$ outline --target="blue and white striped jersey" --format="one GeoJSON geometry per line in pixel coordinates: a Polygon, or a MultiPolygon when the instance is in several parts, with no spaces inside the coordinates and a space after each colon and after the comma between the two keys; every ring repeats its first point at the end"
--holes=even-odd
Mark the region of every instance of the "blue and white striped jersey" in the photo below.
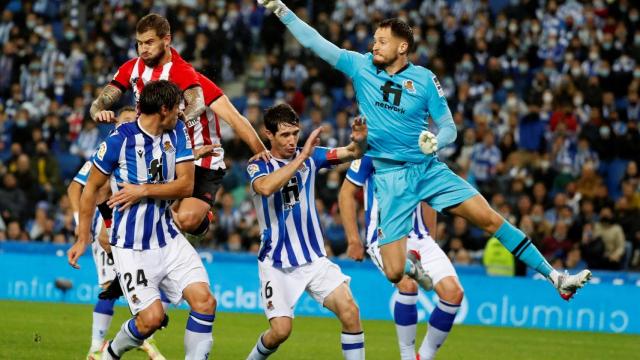
{"type": "MultiPolygon", "coordinates": [[[[376,243],[378,236],[378,204],[375,195],[374,168],[372,158],[366,155],[363,158],[353,161],[346,175],[347,180],[360,187],[364,187],[364,205],[365,213],[366,241],[365,245],[368,247],[376,243]]],[[[424,222],[421,205],[419,202],[413,213],[413,227],[409,236],[413,236],[420,240],[429,236],[429,230],[424,222]]]]}
{"type": "MultiPolygon", "coordinates": [[[[93,165],[104,174],[112,177],[112,192],[118,192],[120,183],[139,184],[149,184],[166,183],[175,179],[175,169],[177,164],[186,161],[193,161],[191,146],[187,131],[182,122],[178,121],[176,128],[157,136],[146,133],[137,121],[120,125],[100,146],[93,158],[93,165]]],[[[174,239],[179,233],[170,213],[171,200],[161,200],[146,198],[123,211],[115,207],[110,243],[114,246],[137,250],[161,248],[166,245],[168,238],[174,239]]]]}
{"type": "MultiPolygon", "coordinates": [[[[326,255],[321,227],[315,204],[315,183],[316,175],[319,169],[331,167],[331,163],[327,158],[328,148],[316,147],[313,154],[296,173],[283,188],[269,196],[263,196],[253,192],[253,182],[260,177],[265,176],[286,165],[290,160],[272,158],[268,163],[261,160],[251,162],[246,169],[250,179],[254,205],[256,209],[261,231],[261,246],[258,256],[259,261],[269,261],[275,268],[289,268],[309,263],[326,255]]],[[[301,151],[297,149],[296,156],[301,151]]]]}

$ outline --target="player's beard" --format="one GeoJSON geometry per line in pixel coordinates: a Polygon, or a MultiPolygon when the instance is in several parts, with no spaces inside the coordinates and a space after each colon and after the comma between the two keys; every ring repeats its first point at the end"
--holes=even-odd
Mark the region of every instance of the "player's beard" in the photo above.
{"type": "Polygon", "coordinates": [[[146,60],[143,59],[145,65],[152,68],[157,66],[162,58],[166,55],[166,51],[163,46],[157,55],[153,57],[146,60]]]}
{"type": "Polygon", "coordinates": [[[397,55],[390,59],[388,59],[385,57],[384,56],[382,61],[376,60],[376,58],[374,55],[373,61],[374,65],[381,68],[385,68],[389,66],[395,62],[397,60],[398,56],[397,55]]]}

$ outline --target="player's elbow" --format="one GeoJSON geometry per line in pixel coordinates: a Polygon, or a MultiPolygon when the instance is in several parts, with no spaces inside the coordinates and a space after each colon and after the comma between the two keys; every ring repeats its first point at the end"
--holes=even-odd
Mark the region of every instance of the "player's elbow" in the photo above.
{"type": "Polygon", "coordinates": [[[255,181],[252,186],[253,186],[253,190],[259,195],[267,197],[272,195],[275,191],[275,189],[264,181],[255,181]]]}
{"type": "Polygon", "coordinates": [[[192,196],[194,187],[194,182],[192,178],[191,181],[185,181],[185,183],[181,187],[180,198],[187,198],[192,196]]]}

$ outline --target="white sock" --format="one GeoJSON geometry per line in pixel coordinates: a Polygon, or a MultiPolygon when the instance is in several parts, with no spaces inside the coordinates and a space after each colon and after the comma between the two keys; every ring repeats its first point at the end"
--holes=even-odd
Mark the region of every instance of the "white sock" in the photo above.
{"type": "Polygon", "coordinates": [[[455,319],[455,316],[461,305],[450,304],[440,300],[437,306],[432,313],[429,320],[428,331],[419,350],[420,360],[429,360],[433,359],[437,351],[442,345],[448,336],[455,319]]]}
{"type": "Polygon", "coordinates": [[[342,350],[343,355],[345,360],[365,360],[364,339],[364,332],[354,333],[356,334],[342,332],[341,336],[342,350]]]}
{"type": "Polygon", "coordinates": [[[415,345],[417,318],[417,309],[416,305],[418,297],[418,293],[399,293],[396,297],[396,301],[394,307],[394,318],[396,325],[396,330],[398,339],[401,358],[403,360],[415,360],[415,345]]]}
{"type": "Polygon", "coordinates": [[[554,287],[557,287],[558,279],[560,275],[560,273],[556,270],[554,269],[549,275],[548,279],[550,280],[554,287]]]}
{"type": "Polygon", "coordinates": [[[92,340],[89,353],[99,351],[103,344],[107,332],[110,326],[113,316],[114,310],[113,312],[114,301],[104,300],[99,300],[94,308],[92,326],[92,340]]]}
{"type": "Polygon", "coordinates": [[[110,343],[106,352],[110,354],[114,355],[118,358],[122,356],[128,350],[141,346],[146,337],[142,336],[137,329],[135,325],[135,317],[125,322],[115,337],[110,343]]]}
{"type": "Polygon", "coordinates": [[[187,322],[184,339],[185,353],[185,360],[201,360],[208,359],[213,344],[212,327],[215,315],[203,314],[193,311],[191,311],[187,322]]]}
{"type": "Polygon", "coordinates": [[[247,358],[247,360],[263,360],[268,358],[272,354],[277,351],[278,347],[272,349],[265,346],[263,342],[263,333],[259,338],[256,344],[247,358]]]}

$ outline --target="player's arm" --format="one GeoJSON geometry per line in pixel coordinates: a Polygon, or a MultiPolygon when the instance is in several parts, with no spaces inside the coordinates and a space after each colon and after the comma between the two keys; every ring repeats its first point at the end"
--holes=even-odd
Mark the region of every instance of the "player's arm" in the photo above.
{"type": "Polygon", "coordinates": [[[432,208],[425,202],[421,202],[422,214],[424,224],[426,225],[432,238],[435,240],[437,221],[437,212],[432,208]]]}
{"type": "Polygon", "coordinates": [[[186,105],[184,111],[183,111],[186,123],[189,124],[195,124],[201,114],[206,108],[203,91],[202,87],[198,85],[189,88],[185,90],[183,95],[185,100],[186,105]]]}
{"type": "Polygon", "coordinates": [[[105,122],[110,123],[116,121],[116,117],[114,112],[110,110],[115,103],[121,98],[123,91],[118,87],[110,83],[105,86],[96,100],[92,102],[90,109],[90,115],[93,120],[97,122],[105,122]]]}
{"type": "Polygon", "coordinates": [[[357,205],[355,197],[360,188],[347,178],[344,180],[338,196],[338,202],[340,214],[348,243],[347,256],[357,261],[361,261],[364,257],[364,248],[359,233],[357,223],[357,205]]]}
{"type": "Polygon", "coordinates": [[[109,176],[93,167],[80,198],[79,207],[78,237],[76,242],[68,252],[68,261],[71,266],[78,269],[77,261],[84,252],[87,245],[91,242],[90,229],[92,220],[95,210],[99,189],[108,181],[109,176]]]}
{"type": "Polygon", "coordinates": [[[455,141],[457,136],[457,130],[443,90],[437,78],[433,73],[430,72],[426,75],[430,78],[427,81],[427,92],[428,110],[432,118],[438,129],[438,133],[435,137],[436,142],[435,147],[429,147],[423,148],[423,144],[429,137],[433,138],[433,134],[428,131],[424,131],[420,137],[420,144],[423,152],[428,153],[442,149],[455,141]]]}
{"type": "MultiPolygon", "coordinates": [[[[269,196],[280,189],[294,176],[297,171],[309,157],[311,157],[315,148],[319,142],[319,136],[322,131],[322,128],[318,128],[312,132],[305,143],[303,148],[295,158],[286,165],[271,173],[259,175],[259,177],[253,179],[251,185],[254,191],[258,194],[264,196],[269,196]]],[[[250,170],[250,177],[252,175],[250,170]]]]}
{"type": "Polygon", "coordinates": [[[123,183],[119,184],[120,190],[112,195],[107,204],[112,208],[118,207],[118,210],[123,211],[144,198],[151,198],[161,200],[172,200],[190,197],[193,193],[195,167],[192,156],[190,160],[181,162],[176,165],[176,179],[167,183],[161,184],[142,184],[138,185],[123,183]]]}
{"type": "Polygon", "coordinates": [[[80,200],[83,189],[83,185],[75,181],[71,181],[67,189],[67,193],[71,207],[73,212],[74,218],[76,225],[79,223],[79,218],[80,200]]]}
{"type": "Polygon", "coordinates": [[[223,94],[210,105],[210,107],[215,113],[229,124],[235,132],[250,148],[255,155],[265,151],[266,148],[253,127],[248,120],[242,115],[238,111],[229,100],[227,96],[223,94]]]}

